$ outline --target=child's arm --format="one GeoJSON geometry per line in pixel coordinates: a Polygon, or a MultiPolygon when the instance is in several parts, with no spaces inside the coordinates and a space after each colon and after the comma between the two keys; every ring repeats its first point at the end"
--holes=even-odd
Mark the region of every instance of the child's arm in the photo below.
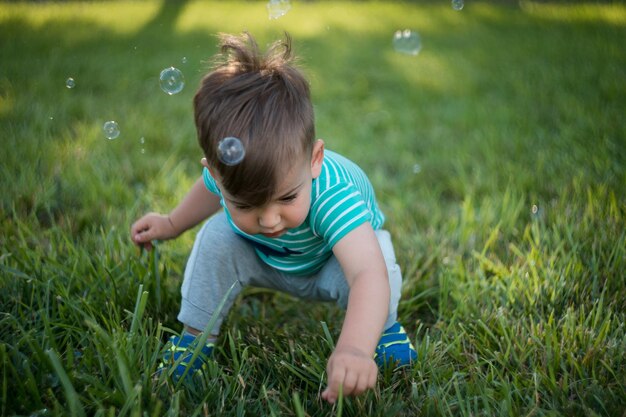
{"type": "Polygon", "coordinates": [[[349,233],[334,246],[333,251],[343,270],[350,288],[349,300],[341,333],[334,351],[329,358],[327,366],[328,385],[321,397],[333,404],[338,397],[341,385],[344,395],[357,395],[375,386],[378,368],[373,359],[374,352],[388,314],[390,292],[386,265],[377,238],[370,224],[366,222],[349,233]]]}
{"type": "Polygon", "coordinates": [[[194,184],[190,190],[178,206],[168,215],[164,215],[156,213],[149,213],[145,215],[133,224],[131,228],[131,238],[135,244],[151,249],[151,242],[156,239],[162,240],[169,239],[176,237],[182,233],[198,224],[216,212],[220,207],[220,201],[218,196],[210,192],[206,187],[201,176],[194,184]]]}

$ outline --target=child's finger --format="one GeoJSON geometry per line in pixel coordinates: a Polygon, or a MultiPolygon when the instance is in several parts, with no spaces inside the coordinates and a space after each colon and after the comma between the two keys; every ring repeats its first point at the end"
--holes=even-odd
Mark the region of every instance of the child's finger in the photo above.
{"type": "Polygon", "coordinates": [[[348,371],[344,377],[343,384],[343,394],[347,396],[352,395],[355,391],[358,385],[358,374],[352,371],[348,371]]]}
{"type": "Polygon", "coordinates": [[[332,393],[330,387],[327,387],[323,393],[322,391],[322,398],[328,402],[328,403],[333,404],[336,402],[337,398],[336,394],[332,393]]]}
{"type": "Polygon", "coordinates": [[[142,231],[144,231],[150,228],[152,223],[151,219],[153,216],[152,212],[142,217],[133,223],[131,227],[131,231],[133,235],[142,231]]]}
{"type": "Polygon", "coordinates": [[[346,374],[345,368],[339,368],[335,367],[329,374],[328,379],[328,385],[326,389],[323,393],[323,398],[332,404],[337,400],[342,385],[343,385],[346,374]]]}
{"type": "Polygon", "coordinates": [[[138,243],[144,243],[152,241],[154,238],[154,229],[148,226],[143,229],[139,229],[133,236],[133,239],[138,243]]]}

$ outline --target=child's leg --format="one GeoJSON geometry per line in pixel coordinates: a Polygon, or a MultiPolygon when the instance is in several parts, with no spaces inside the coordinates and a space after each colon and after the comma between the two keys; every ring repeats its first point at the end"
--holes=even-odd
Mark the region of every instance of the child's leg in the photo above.
{"type": "MultiPolygon", "coordinates": [[[[317,276],[315,285],[309,294],[299,295],[303,298],[309,298],[330,301],[336,301],[342,309],[347,309],[348,298],[350,289],[348,285],[340,265],[333,255],[317,276]]],[[[397,319],[397,310],[401,294],[402,276],[400,268],[397,264],[395,255],[389,232],[385,230],[377,230],[375,232],[384,257],[387,269],[390,288],[389,310],[387,319],[384,328],[387,329],[395,323],[397,319]]]]}
{"type": "Polygon", "coordinates": [[[400,366],[409,364],[417,359],[417,354],[403,327],[397,320],[397,312],[399,301],[401,296],[402,276],[400,268],[397,264],[395,254],[391,240],[390,234],[384,230],[380,230],[376,232],[387,267],[391,292],[388,318],[385,324],[383,333],[376,349],[375,358],[376,362],[381,366],[388,364],[394,364],[400,366]]]}
{"type": "Polygon", "coordinates": [[[224,214],[220,213],[208,220],[202,227],[197,236],[186,267],[181,291],[182,295],[181,309],[177,318],[186,326],[181,336],[172,336],[159,370],[169,369],[174,380],[186,375],[190,376],[201,372],[212,353],[215,340],[219,332],[221,324],[231,308],[236,297],[245,286],[273,280],[277,272],[259,259],[251,245],[233,232],[224,214]],[[201,354],[192,362],[193,354],[198,341],[197,335],[206,329],[212,317],[232,286],[230,295],[219,313],[215,324],[209,331],[206,344],[201,349],[201,354]]]}
{"type": "Polygon", "coordinates": [[[383,329],[387,329],[393,325],[397,320],[397,310],[401,295],[402,279],[402,274],[399,266],[397,263],[393,246],[389,232],[385,230],[379,230],[375,232],[379,242],[386,264],[388,274],[390,289],[390,293],[389,312],[387,320],[383,329]]]}
{"type": "MultiPolygon", "coordinates": [[[[397,310],[401,294],[402,276],[400,268],[397,263],[389,232],[379,229],[376,233],[386,264],[390,288],[389,310],[383,333],[375,352],[375,360],[381,366],[387,364],[406,365],[417,359],[417,354],[404,329],[397,321],[397,310]]],[[[347,308],[349,288],[338,261],[333,256],[320,272],[314,290],[310,292],[311,298],[332,300],[336,300],[341,307],[347,308]]]]}
{"type": "Polygon", "coordinates": [[[203,331],[230,288],[236,283],[222,310],[219,312],[217,321],[211,330],[211,335],[217,335],[222,322],[228,313],[236,297],[244,286],[248,286],[253,278],[268,275],[275,275],[276,271],[261,261],[256,254],[254,248],[242,238],[235,234],[228,223],[224,213],[220,213],[207,221],[202,227],[197,236],[186,267],[181,291],[182,295],[181,309],[178,318],[186,327],[191,334],[194,330],[203,331]]]}

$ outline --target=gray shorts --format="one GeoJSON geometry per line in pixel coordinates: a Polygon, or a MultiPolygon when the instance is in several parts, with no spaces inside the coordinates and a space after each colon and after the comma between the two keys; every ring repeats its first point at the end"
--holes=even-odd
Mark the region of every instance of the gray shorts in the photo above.
{"type": "MultiPolygon", "coordinates": [[[[232,286],[232,291],[219,315],[211,333],[217,335],[224,319],[228,313],[235,299],[244,287],[249,286],[268,288],[278,290],[305,300],[334,301],[345,310],[350,289],[337,259],[333,255],[320,271],[308,276],[296,276],[279,271],[264,263],[257,255],[252,245],[234,233],[229,224],[224,213],[220,212],[208,220],[202,227],[197,236],[185,270],[181,292],[182,296],[181,309],[177,319],[185,325],[198,330],[205,329],[213,315],[232,286]]],[[[394,324],[397,318],[397,309],[400,297],[402,278],[400,269],[397,264],[390,235],[386,230],[377,230],[376,234],[386,263],[391,291],[389,313],[384,330],[394,324]]]]}

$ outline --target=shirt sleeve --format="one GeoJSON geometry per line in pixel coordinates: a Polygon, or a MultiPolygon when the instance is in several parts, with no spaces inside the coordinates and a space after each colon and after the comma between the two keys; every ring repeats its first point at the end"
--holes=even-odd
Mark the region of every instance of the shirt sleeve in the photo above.
{"type": "Polygon", "coordinates": [[[339,183],[329,188],[317,197],[311,208],[311,214],[310,221],[313,231],[318,235],[322,237],[331,248],[348,233],[364,223],[371,220],[372,216],[362,195],[354,185],[346,183],[339,183]]]}
{"type": "Polygon", "coordinates": [[[211,192],[221,197],[221,194],[218,188],[214,179],[211,175],[207,167],[203,168],[203,177],[204,183],[207,189],[211,192]]]}

